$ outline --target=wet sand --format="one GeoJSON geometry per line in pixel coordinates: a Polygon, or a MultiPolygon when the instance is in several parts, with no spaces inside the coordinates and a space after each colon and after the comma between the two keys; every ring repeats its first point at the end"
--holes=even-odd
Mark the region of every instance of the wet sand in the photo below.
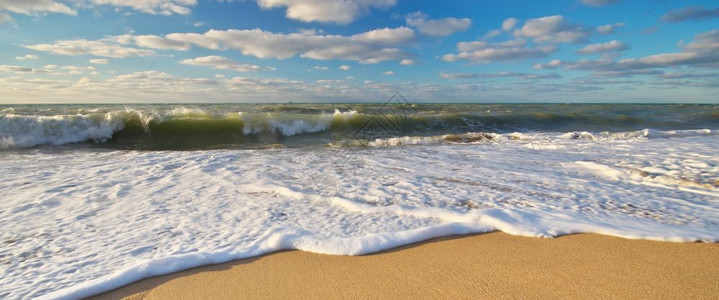
{"type": "Polygon", "coordinates": [[[334,256],[295,251],[286,251],[215,265],[205,266],[167,275],[146,279],[95,297],[93,299],[186,299],[337,298],[546,298],[715,298],[719,295],[719,244],[697,243],[679,243],[632,240],[593,234],[569,235],[553,239],[520,237],[496,232],[494,233],[436,239],[365,256],[334,256]]]}

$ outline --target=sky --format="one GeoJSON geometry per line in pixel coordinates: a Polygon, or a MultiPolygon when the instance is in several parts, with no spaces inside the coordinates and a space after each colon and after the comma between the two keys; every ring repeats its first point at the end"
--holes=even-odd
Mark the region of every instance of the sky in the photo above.
{"type": "Polygon", "coordinates": [[[397,92],[414,102],[558,102],[719,103],[719,3],[715,1],[643,0],[504,0],[155,0],[0,0],[0,104],[23,103],[92,103],[347,102],[373,102],[385,100],[397,92]]]}

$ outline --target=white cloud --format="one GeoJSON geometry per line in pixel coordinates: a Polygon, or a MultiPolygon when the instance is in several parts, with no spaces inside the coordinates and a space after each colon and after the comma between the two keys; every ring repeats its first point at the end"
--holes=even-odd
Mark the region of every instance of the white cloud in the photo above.
{"type": "MultiPolygon", "coordinates": [[[[480,82],[440,83],[391,82],[355,80],[328,80],[308,81],[279,78],[264,78],[212,76],[205,78],[187,78],[151,70],[118,75],[109,78],[86,76],[78,76],[71,78],[28,78],[24,75],[0,76],[0,86],[4,87],[4,97],[11,103],[48,102],[47,95],[51,93],[53,102],[71,103],[81,99],[91,99],[103,102],[136,102],[145,103],[166,101],[169,97],[178,103],[219,102],[270,102],[285,101],[335,102],[339,99],[352,102],[372,100],[381,101],[398,91],[406,91],[405,96],[419,102],[449,99],[456,101],[515,101],[528,99],[565,102],[575,100],[581,95],[586,99],[610,101],[616,99],[617,93],[608,93],[612,88],[605,85],[617,85],[630,82],[626,80],[588,79],[559,83],[552,81],[534,80],[530,74],[506,72],[494,73],[479,73],[487,77],[504,76],[528,80],[500,81],[493,83],[480,82]],[[601,92],[590,94],[593,90],[601,92]]],[[[676,101],[676,95],[661,94],[652,97],[652,101],[676,101]]],[[[706,96],[697,97],[694,101],[715,102],[715,96],[707,91],[706,96]]],[[[686,86],[693,83],[677,82],[662,81],[663,86],[686,86]]],[[[615,92],[627,92],[627,86],[617,86],[615,92]]],[[[704,84],[702,88],[717,88],[715,83],[711,85],[704,84]]],[[[551,78],[552,74],[536,75],[551,78]]]]}
{"type": "Polygon", "coordinates": [[[694,41],[685,46],[685,49],[694,52],[712,52],[719,51],[719,30],[712,30],[707,32],[699,34],[694,37],[694,41]]]}
{"type": "Polygon", "coordinates": [[[509,19],[505,19],[502,23],[502,30],[507,31],[509,31],[515,27],[519,20],[515,18],[507,18],[509,19]]]}
{"type": "Polygon", "coordinates": [[[345,24],[353,21],[361,15],[373,8],[388,8],[396,5],[397,0],[256,0],[259,6],[266,9],[286,7],[286,14],[287,18],[298,20],[305,22],[332,22],[340,24],[345,24]]]}
{"type": "Polygon", "coordinates": [[[222,56],[213,55],[211,56],[199,57],[192,59],[186,59],[179,62],[182,64],[209,67],[214,69],[223,70],[232,70],[240,72],[248,72],[264,70],[274,70],[274,68],[264,67],[248,64],[240,63],[222,56]]]}
{"type": "Polygon", "coordinates": [[[693,72],[689,73],[685,72],[674,72],[670,73],[666,73],[659,76],[658,75],[659,78],[668,79],[684,79],[705,78],[719,78],[719,73],[697,73],[693,72]]]}
{"type": "Polygon", "coordinates": [[[386,71],[382,73],[383,75],[388,76],[394,75],[396,74],[392,71],[386,71]]]}
{"type": "Polygon", "coordinates": [[[207,96],[215,87],[218,83],[216,80],[203,78],[183,78],[174,76],[164,72],[156,71],[141,71],[132,73],[120,75],[104,80],[93,81],[86,79],[80,79],[75,85],[71,87],[71,91],[79,94],[92,95],[101,97],[105,95],[119,97],[116,95],[129,95],[138,96],[137,101],[147,101],[147,99],[157,99],[156,95],[160,93],[164,95],[171,95],[194,96],[198,98],[207,96]]]}
{"type": "Polygon", "coordinates": [[[25,46],[30,49],[64,55],[79,55],[88,54],[104,57],[121,58],[133,56],[152,56],[156,54],[152,49],[185,51],[195,46],[213,50],[236,50],[245,55],[261,58],[271,58],[284,59],[295,56],[318,60],[329,60],[336,59],[357,61],[364,64],[371,64],[389,60],[402,60],[412,58],[412,54],[399,48],[407,44],[414,39],[414,30],[405,27],[387,28],[373,30],[349,36],[319,34],[314,31],[305,31],[287,34],[267,32],[260,29],[246,30],[210,30],[205,33],[172,33],[164,36],[127,34],[123,35],[106,37],[100,40],[92,41],[79,39],[58,41],[52,44],[41,44],[25,46]],[[142,48],[130,47],[131,43],[142,48]]]}
{"type": "Polygon", "coordinates": [[[351,67],[347,65],[342,65],[338,68],[344,71],[347,71],[351,69],[351,67]]]}
{"type": "MultiPolygon", "coordinates": [[[[392,29],[388,28],[372,30],[350,36],[330,35],[322,35],[312,31],[285,34],[268,32],[260,29],[246,30],[210,30],[203,34],[193,33],[173,33],[162,37],[152,36],[152,39],[140,40],[135,36],[122,36],[122,42],[134,41],[135,45],[155,49],[165,49],[186,50],[192,45],[213,50],[236,50],[245,55],[261,58],[271,58],[284,59],[298,55],[304,58],[320,60],[329,60],[336,59],[357,61],[364,64],[371,64],[389,60],[401,60],[409,58],[413,55],[397,47],[403,46],[414,38],[414,30],[404,27],[392,29]]],[[[118,40],[118,36],[113,39],[118,40]]]]}
{"type": "Polygon", "coordinates": [[[593,33],[608,34],[613,33],[615,29],[624,25],[623,23],[610,24],[597,27],[589,27],[579,24],[570,23],[567,19],[560,15],[555,15],[527,20],[521,28],[514,31],[514,36],[531,38],[533,41],[543,43],[586,43],[593,33]]]}
{"type": "Polygon", "coordinates": [[[329,79],[319,79],[321,80],[317,80],[316,83],[326,85],[339,84],[343,84],[347,81],[343,80],[329,79]]]}
{"type": "Polygon", "coordinates": [[[399,62],[400,65],[414,65],[415,63],[416,62],[412,59],[405,59],[399,62]]]}
{"type": "Polygon", "coordinates": [[[610,41],[610,42],[594,44],[588,45],[577,52],[587,54],[592,54],[603,53],[626,50],[628,48],[626,44],[615,40],[610,41]]]}
{"type": "Polygon", "coordinates": [[[665,22],[680,22],[690,20],[706,20],[710,19],[719,18],[719,8],[711,9],[706,9],[699,5],[697,6],[692,6],[676,10],[671,11],[665,14],[660,19],[665,22]]]}
{"type": "Polygon", "coordinates": [[[483,78],[505,78],[534,79],[553,79],[562,78],[558,73],[541,74],[525,73],[511,72],[503,71],[505,72],[491,73],[446,73],[442,72],[439,74],[441,78],[448,79],[460,79],[483,78]]]}
{"type": "Polygon", "coordinates": [[[466,30],[470,27],[472,22],[469,18],[454,18],[428,19],[427,15],[420,12],[415,12],[407,16],[406,21],[407,25],[417,28],[419,32],[426,35],[444,37],[460,31],[466,30]]]}
{"type": "Polygon", "coordinates": [[[79,55],[91,55],[103,57],[118,58],[123,58],[136,56],[145,57],[157,54],[151,50],[126,47],[119,45],[108,40],[103,40],[93,41],[81,39],[76,40],[63,40],[57,41],[53,44],[45,44],[27,45],[26,48],[55,54],[76,56],[79,55]]]}
{"type": "Polygon", "coordinates": [[[696,35],[693,41],[682,48],[682,52],[665,53],[661,53],[638,58],[633,58],[616,61],[610,59],[567,61],[555,60],[546,64],[539,64],[535,65],[535,69],[542,69],[557,68],[561,67],[565,70],[581,70],[594,71],[593,76],[604,77],[622,77],[638,75],[653,75],[662,74],[662,68],[681,67],[696,67],[719,68],[719,30],[714,30],[696,35]]]}
{"type": "Polygon", "coordinates": [[[601,34],[612,34],[617,28],[622,27],[626,24],[622,23],[613,23],[615,24],[610,24],[604,25],[597,27],[597,32],[601,34]]]}
{"type": "Polygon", "coordinates": [[[328,70],[329,68],[325,66],[314,66],[313,69],[318,70],[328,70]]]}
{"type": "Polygon", "coordinates": [[[535,64],[534,67],[536,69],[548,69],[555,68],[561,65],[562,65],[563,62],[562,61],[558,59],[556,59],[544,64],[535,64]]]}
{"type": "Polygon", "coordinates": [[[522,39],[517,39],[499,43],[490,43],[482,41],[466,42],[461,42],[456,45],[460,52],[456,54],[448,54],[443,56],[444,61],[452,62],[461,59],[465,59],[474,62],[487,63],[497,61],[511,61],[529,58],[541,58],[546,57],[558,49],[553,46],[528,47],[526,41],[522,39]]]}
{"type": "Polygon", "coordinates": [[[0,65],[0,72],[19,73],[38,73],[39,71],[40,70],[36,69],[25,67],[10,65],[0,65]]]}
{"type": "Polygon", "coordinates": [[[166,16],[174,14],[187,15],[191,13],[190,7],[197,4],[197,0],[88,0],[95,5],[109,5],[117,7],[126,7],[145,13],[156,15],[166,15],[166,16]]]}
{"type": "Polygon", "coordinates": [[[40,59],[40,57],[36,55],[30,54],[28,54],[24,56],[16,56],[15,59],[18,60],[35,60],[40,59]]]}
{"type": "Polygon", "coordinates": [[[2,12],[0,12],[0,25],[4,25],[2,24],[9,22],[13,20],[13,18],[9,16],[9,15],[2,12]]]}
{"type": "Polygon", "coordinates": [[[572,24],[561,15],[550,16],[527,20],[522,28],[515,31],[515,36],[521,36],[531,38],[538,42],[567,43],[577,43],[586,42],[591,34],[591,30],[581,25],[576,24],[572,24]]]}
{"type": "Polygon", "coordinates": [[[107,59],[91,59],[90,58],[89,63],[94,64],[108,64],[109,62],[109,60],[107,59]]]}
{"type": "Polygon", "coordinates": [[[124,34],[126,35],[114,36],[105,38],[106,41],[111,41],[125,45],[134,43],[135,45],[146,48],[166,50],[176,50],[185,51],[190,49],[190,45],[187,43],[173,40],[154,35],[136,35],[124,34]]]}
{"type": "Polygon", "coordinates": [[[60,66],[59,69],[67,71],[65,72],[67,73],[57,72],[52,75],[75,75],[84,74],[88,72],[93,75],[99,74],[95,71],[95,67],[91,66],[75,66],[69,65],[71,66],[60,66]]]}
{"type": "Polygon", "coordinates": [[[484,40],[488,40],[492,38],[500,35],[504,33],[504,32],[508,32],[510,31],[518,24],[519,20],[515,18],[506,18],[502,23],[501,29],[496,29],[488,31],[481,39],[484,40]]]}
{"type": "Polygon", "coordinates": [[[581,2],[587,5],[596,6],[604,6],[606,5],[620,2],[622,0],[581,0],[581,2]]]}
{"type": "Polygon", "coordinates": [[[5,72],[19,74],[43,74],[56,76],[63,75],[75,75],[80,74],[89,73],[93,75],[98,74],[93,66],[74,66],[70,65],[66,66],[47,65],[42,68],[32,68],[19,66],[9,65],[0,65],[0,72],[5,72]]]}
{"type": "MultiPolygon", "coordinates": [[[[6,11],[28,15],[40,13],[60,13],[70,15],[75,15],[78,13],[66,5],[49,0],[2,0],[0,3],[0,11],[4,10],[6,11]]],[[[10,17],[6,15],[8,19],[10,17]]]]}

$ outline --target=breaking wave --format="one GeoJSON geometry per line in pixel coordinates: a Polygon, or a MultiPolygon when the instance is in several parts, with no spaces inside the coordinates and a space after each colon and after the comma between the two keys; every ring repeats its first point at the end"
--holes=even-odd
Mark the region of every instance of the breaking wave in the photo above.
{"type": "MultiPolygon", "coordinates": [[[[533,136],[550,135],[559,139],[576,140],[598,140],[682,137],[700,135],[715,135],[719,126],[718,112],[688,113],[672,119],[655,115],[612,113],[597,114],[590,112],[583,106],[557,111],[557,107],[549,107],[548,112],[535,112],[526,107],[522,110],[497,112],[464,110],[461,105],[446,105],[451,109],[440,110],[433,106],[421,107],[409,113],[398,110],[369,109],[361,105],[334,107],[330,105],[307,107],[283,105],[252,107],[247,111],[234,110],[248,107],[228,105],[213,109],[190,108],[182,106],[101,109],[88,107],[48,114],[45,109],[5,107],[0,114],[0,149],[77,144],[123,149],[172,150],[216,149],[258,147],[286,147],[339,144],[358,139],[375,146],[395,146],[399,145],[490,142],[504,139],[521,140],[520,135],[533,136]]],[[[506,106],[515,110],[524,106],[506,106]]]]}

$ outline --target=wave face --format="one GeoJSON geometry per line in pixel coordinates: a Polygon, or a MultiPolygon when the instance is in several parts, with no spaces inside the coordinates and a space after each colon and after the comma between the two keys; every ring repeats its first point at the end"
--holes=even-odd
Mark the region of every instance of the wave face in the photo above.
{"type": "Polygon", "coordinates": [[[463,141],[456,135],[479,134],[536,133],[561,133],[588,132],[594,136],[615,133],[629,135],[649,129],[657,135],[661,132],[706,129],[712,130],[719,129],[719,107],[710,105],[592,105],[588,104],[566,105],[480,105],[476,104],[358,105],[334,104],[278,104],[272,105],[229,104],[185,106],[165,105],[145,105],[130,107],[53,105],[0,107],[0,149],[66,145],[70,144],[117,149],[173,150],[297,147],[333,144],[371,143],[376,139],[407,139],[413,137],[436,137],[448,135],[447,140],[463,141]]]}

